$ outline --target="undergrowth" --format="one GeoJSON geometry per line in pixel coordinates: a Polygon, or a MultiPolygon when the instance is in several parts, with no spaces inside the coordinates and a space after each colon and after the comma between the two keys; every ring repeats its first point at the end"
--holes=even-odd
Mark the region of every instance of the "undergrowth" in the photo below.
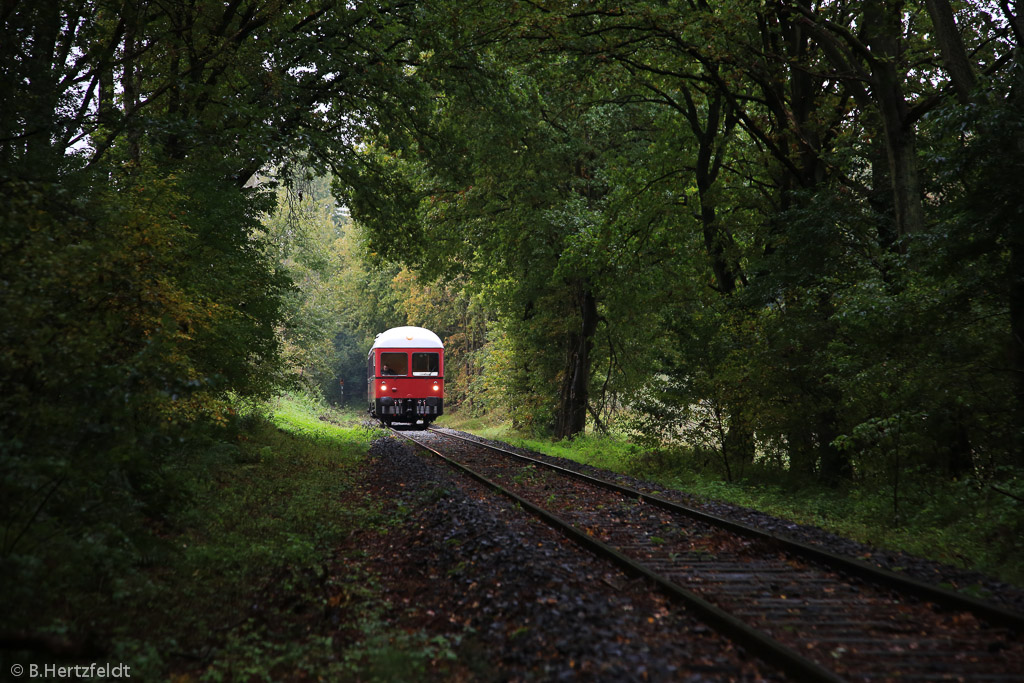
{"type": "MultiPolygon", "coordinates": [[[[369,444],[380,433],[360,427],[361,416],[334,411],[307,399],[289,397],[263,408],[249,407],[233,433],[179,456],[179,478],[185,503],[166,516],[147,520],[154,542],[129,565],[110,573],[109,582],[61,595],[57,606],[40,600],[49,623],[43,632],[53,637],[73,636],[96,643],[95,657],[128,665],[135,680],[215,681],[340,680],[380,681],[421,679],[433,659],[446,656],[448,644],[424,633],[393,633],[384,616],[389,607],[373,573],[365,565],[359,548],[346,540],[358,529],[387,528],[399,513],[382,511],[379,503],[352,491],[369,444]]],[[[68,661],[57,653],[26,650],[4,652],[3,667],[68,661]]]]}

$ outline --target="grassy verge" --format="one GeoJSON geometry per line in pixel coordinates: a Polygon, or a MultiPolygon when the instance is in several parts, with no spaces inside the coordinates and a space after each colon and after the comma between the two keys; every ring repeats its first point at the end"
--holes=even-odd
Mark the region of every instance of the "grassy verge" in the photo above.
{"type": "MultiPolygon", "coordinates": [[[[263,414],[246,417],[236,435],[182,456],[180,479],[187,503],[159,521],[151,520],[154,544],[136,567],[123,567],[113,582],[85,594],[67,596],[68,633],[88,633],[97,641],[96,661],[124,662],[135,680],[212,681],[345,680],[380,681],[421,679],[431,660],[443,656],[447,644],[423,633],[395,632],[385,617],[389,606],[354,534],[383,532],[400,521],[400,514],[357,488],[368,445],[379,433],[360,427],[362,415],[331,412],[311,403],[285,398],[263,414]]],[[[10,652],[8,665],[53,662],[52,653],[10,652]]]]}
{"type": "Polygon", "coordinates": [[[840,535],[879,547],[896,550],[979,571],[1024,588],[1024,547],[1017,541],[1024,532],[1024,504],[977,481],[945,482],[919,472],[905,478],[898,499],[885,485],[852,485],[840,490],[807,484],[799,488],[772,483],[775,478],[768,471],[747,472],[744,480],[727,484],[716,474],[705,472],[683,452],[647,452],[621,438],[586,435],[570,441],[555,442],[518,435],[506,425],[488,425],[484,419],[463,420],[456,415],[448,418],[446,425],[574,461],[651,480],[670,488],[717,500],[742,505],[797,522],[822,527],[840,535]]]}

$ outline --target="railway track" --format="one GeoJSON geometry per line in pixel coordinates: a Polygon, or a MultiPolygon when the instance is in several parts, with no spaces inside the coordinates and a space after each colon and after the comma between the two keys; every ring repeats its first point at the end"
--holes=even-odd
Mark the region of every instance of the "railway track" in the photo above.
{"type": "Polygon", "coordinates": [[[984,602],[944,590],[803,544],[703,513],[651,495],[466,438],[432,430],[428,433],[397,432],[461,471],[502,493],[580,544],[653,583],[707,623],[795,679],[819,681],[1024,681],[1024,616],[984,602]]]}

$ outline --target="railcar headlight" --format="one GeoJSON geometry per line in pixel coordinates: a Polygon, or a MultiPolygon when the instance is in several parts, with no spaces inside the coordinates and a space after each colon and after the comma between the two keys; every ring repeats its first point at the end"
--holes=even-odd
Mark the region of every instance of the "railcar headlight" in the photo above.
{"type": "Polygon", "coordinates": [[[381,384],[381,389],[382,391],[386,391],[387,389],[387,385],[384,383],[381,384]]]}
{"type": "Polygon", "coordinates": [[[433,386],[433,391],[437,392],[440,391],[440,387],[439,385],[435,383],[433,386]]]}

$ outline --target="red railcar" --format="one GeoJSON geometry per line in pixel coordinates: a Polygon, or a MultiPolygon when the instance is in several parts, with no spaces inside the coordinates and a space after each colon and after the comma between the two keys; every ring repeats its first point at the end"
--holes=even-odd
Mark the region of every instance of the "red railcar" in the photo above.
{"type": "Polygon", "coordinates": [[[412,424],[424,428],[443,413],[444,385],[444,349],[440,337],[425,328],[407,326],[394,328],[378,334],[368,356],[368,397],[370,414],[386,425],[396,422],[412,424]]]}

